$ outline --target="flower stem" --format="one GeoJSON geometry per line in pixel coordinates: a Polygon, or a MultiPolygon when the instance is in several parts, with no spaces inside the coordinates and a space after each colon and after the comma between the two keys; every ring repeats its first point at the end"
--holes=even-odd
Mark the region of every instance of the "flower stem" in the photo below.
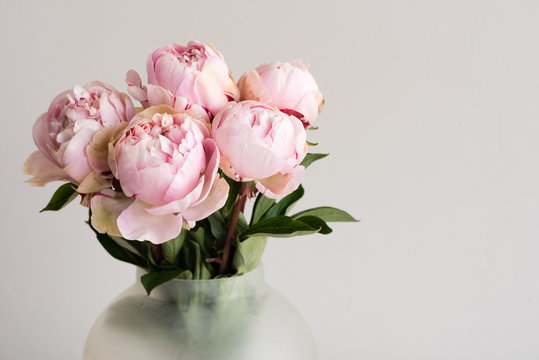
{"type": "Polygon", "coordinates": [[[161,246],[159,243],[159,245],[151,243],[151,248],[153,256],[155,261],[158,265],[162,262],[163,258],[161,246]]]}
{"type": "Polygon", "coordinates": [[[248,195],[246,190],[250,188],[250,183],[243,183],[241,189],[239,193],[239,197],[236,203],[233,208],[225,240],[222,261],[220,264],[219,273],[224,274],[228,272],[229,270],[231,258],[231,244],[234,237],[235,232],[240,212],[242,212],[244,208],[248,195]]]}

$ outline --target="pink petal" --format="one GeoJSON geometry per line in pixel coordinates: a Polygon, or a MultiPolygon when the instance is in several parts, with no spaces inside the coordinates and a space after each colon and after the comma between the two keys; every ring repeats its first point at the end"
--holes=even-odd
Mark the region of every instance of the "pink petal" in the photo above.
{"type": "Polygon", "coordinates": [[[129,70],[126,76],[126,80],[128,87],[127,91],[134,99],[139,101],[143,103],[147,101],[147,93],[146,89],[142,84],[141,78],[137,72],[133,70],[129,70]]]}
{"type": "Polygon", "coordinates": [[[274,199],[279,199],[289,194],[297,189],[303,179],[305,170],[304,166],[298,166],[287,174],[279,174],[263,179],[256,181],[256,186],[259,191],[267,197],[274,199]]]}
{"type": "Polygon", "coordinates": [[[69,180],[67,174],[60,168],[46,157],[40,151],[36,151],[30,155],[23,166],[23,173],[27,175],[31,175],[34,177],[26,181],[33,186],[43,186],[50,182],[58,180],[69,180]]]}
{"type": "Polygon", "coordinates": [[[128,207],[123,211],[118,218],[117,223],[119,230],[124,238],[132,240],[148,240],[155,244],[161,244],[175,237],[180,233],[182,226],[182,215],[167,214],[158,216],[150,214],[147,210],[151,207],[140,200],[136,200],[128,207]]]}
{"type": "Polygon", "coordinates": [[[242,75],[238,83],[240,91],[240,100],[251,100],[260,101],[267,98],[265,87],[258,73],[255,69],[251,69],[242,75]]]}
{"type": "Polygon", "coordinates": [[[199,199],[201,194],[204,183],[204,176],[201,176],[197,185],[192,192],[188,194],[185,198],[171,202],[165,205],[148,209],[148,213],[155,215],[159,215],[175,213],[179,213],[181,212],[199,199]]]}
{"type": "Polygon", "coordinates": [[[323,100],[323,96],[321,92],[313,90],[314,91],[307,92],[301,99],[295,107],[296,110],[303,114],[305,119],[309,124],[313,123],[322,107],[323,100]]]}
{"type": "Polygon", "coordinates": [[[147,90],[148,98],[148,102],[150,106],[159,105],[164,104],[172,107],[174,101],[173,96],[171,92],[159,86],[155,85],[148,85],[148,92],[147,90]]]}
{"type": "Polygon", "coordinates": [[[198,101],[194,101],[209,109],[210,112],[215,115],[228,103],[228,99],[224,93],[222,88],[219,83],[215,81],[215,79],[206,73],[199,73],[195,80],[194,88],[197,94],[198,101]]]}
{"type": "Polygon", "coordinates": [[[33,127],[33,135],[34,141],[39,150],[50,160],[54,162],[54,158],[51,153],[52,146],[52,142],[50,138],[50,134],[48,126],[48,113],[43,113],[36,121],[33,127]]]}
{"type": "Polygon", "coordinates": [[[193,205],[196,205],[205,200],[209,193],[211,189],[218,174],[218,170],[220,158],[216,143],[213,139],[205,139],[203,142],[204,149],[207,163],[204,175],[205,181],[201,194],[199,198],[193,205]]]}
{"type": "Polygon", "coordinates": [[[64,170],[78,185],[92,170],[89,164],[86,153],[86,148],[92,139],[94,134],[93,130],[89,128],[85,128],[78,131],[69,142],[64,152],[60,162],[65,165],[64,170]]]}
{"type": "Polygon", "coordinates": [[[228,196],[229,188],[228,182],[219,176],[215,181],[207,197],[201,202],[194,206],[188,208],[183,211],[182,214],[187,221],[195,221],[203,219],[207,217],[225,205],[228,196]]]}

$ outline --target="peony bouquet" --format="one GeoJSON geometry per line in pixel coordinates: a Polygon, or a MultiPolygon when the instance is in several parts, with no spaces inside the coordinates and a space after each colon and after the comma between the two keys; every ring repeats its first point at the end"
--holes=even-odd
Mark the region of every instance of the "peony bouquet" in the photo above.
{"type": "Polygon", "coordinates": [[[143,268],[148,272],[140,280],[148,293],[155,287],[174,278],[191,279],[207,279],[244,274],[257,266],[265,247],[267,237],[286,237],[314,233],[329,234],[332,230],[326,223],[337,221],[355,221],[348,213],[331,207],[320,207],[289,214],[292,207],[305,193],[301,185],[307,166],[328,155],[308,152],[307,130],[317,129],[313,124],[324,103],[323,96],[304,61],[266,63],[248,71],[235,83],[221,53],[210,45],[192,41],[185,46],[175,44],[154,50],[147,59],[148,85],[143,83],[138,73],[132,70],[126,74],[127,92],[142,105],[136,108],[129,96],[102,82],[93,82],[60,93],[35,123],[32,133],[38,150],[31,154],[24,165],[24,172],[33,177],[27,182],[40,187],[52,181],[64,181],[43,211],[58,211],[79,195],[81,205],[89,208],[89,224],[103,247],[115,258],[143,268]],[[253,199],[249,219],[244,214],[246,202],[253,199]]]}

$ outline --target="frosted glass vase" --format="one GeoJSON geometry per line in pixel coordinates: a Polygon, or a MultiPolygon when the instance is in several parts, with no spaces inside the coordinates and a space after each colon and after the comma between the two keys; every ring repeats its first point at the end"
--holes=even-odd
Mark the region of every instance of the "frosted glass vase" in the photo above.
{"type": "Polygon", "coordinates": [[[155,288],[148,297],[139,280],[144,271],[138,268],[136,282],[116,298],[100,315],[93,326],[86,341],[83,360],[149,359],[156,360],[214,360],[317,360],[314,341],[308,327],[297,311],[286,299],[265,283],[262,265],[255,270],[243,276],[211,280],[173,280],[155,288]]]}

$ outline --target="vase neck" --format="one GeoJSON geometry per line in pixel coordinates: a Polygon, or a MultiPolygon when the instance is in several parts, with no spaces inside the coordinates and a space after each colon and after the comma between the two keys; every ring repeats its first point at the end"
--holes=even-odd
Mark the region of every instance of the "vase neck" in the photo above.
{"type": "MultiPolygon", "coordinates": [[[[262,263],[256,269],[243,275],[217,279],[203,280],[194,280],[174,279],[163,284],[153,289],[150,295],[151,298],[168,301],[187,302],[195,301],[208,303],[226,301],[235,299],[255,296],[264,292],[266,286],[264,278],[264,273],[262,263]]],[[[136,285],[139,291],[145,291],[140,281],[140,277],[148,272],[145,269],[137,268],[137,274],[136,285]]]]}

